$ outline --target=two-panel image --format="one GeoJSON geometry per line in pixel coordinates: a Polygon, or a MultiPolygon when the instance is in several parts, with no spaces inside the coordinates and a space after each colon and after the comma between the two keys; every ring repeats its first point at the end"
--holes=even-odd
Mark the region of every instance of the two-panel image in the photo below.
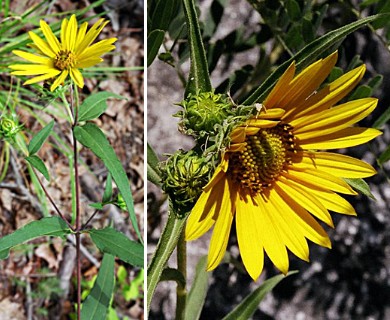
{"type": "Polygon", "coordinates": [[[390,319],[390,8],[388,0],[342,1],[286,0],[80,0],[0,0],[0,320],[220,320],[307,320],[390,319]]]}

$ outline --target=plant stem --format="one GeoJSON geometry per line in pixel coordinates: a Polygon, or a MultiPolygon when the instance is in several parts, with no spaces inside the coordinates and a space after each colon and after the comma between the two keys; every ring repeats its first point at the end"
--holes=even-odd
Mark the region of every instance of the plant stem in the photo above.
{"type": "Polygon", "coordinates": [[[167,222],[156,248],[156,249],[148,268],[147,285],[147,313],[149,313],[152,298],[155,290],[160,279],[162,273],[168,261],[178,242],[182,232],[184,226],[186,221],[186,217],[179,219],[176,216],[170,202],[170,208],[167,222]]]}
{"type": "Polygon", "coordinates": [[[79,103],[78,94],[78,90],[77,86],[73,82],[73,87],[71,101],[71,110],[74,115],[74,121],[72,125],[73,151],[73,161],[75,181],[76,212],[75,232],[76,242],[76,264],[77,268],[76,272],[77,282],[77,319],[80,320],[81,318],[81,243],[80,239],[81,233],[80,234],[81,224],[80,197],[80,184],[78,166],[78,157],[77,140],[74,133],[74,129],[77,124],[78,118],[78,107],[79,103]]]}
{"type": "Polygon", "coordinates": [[[35,168],[31,166],[32,169],[35,174],[36,178],[45,194],[47,198],[50,202],[59,216],[64,220],[72,231],[74,231],[74,229],[73,227],[65,217],[59,209],[50,195],[39,177],[35,168]]]}
{"type": "MultiPolygon", "coordinates": [[[[187,279],[187,255],[186,257],[187,249],[183,231],[182,229],[177,245],[177,259],[178,269],[182,274],[184,279],[187,279]]],[[[178,282],[177,285],[176,295],[177,297],[176,316],[175,320],[180,320],[184,319],[186,303],[187,293],[185,283],[178,282]]]]}

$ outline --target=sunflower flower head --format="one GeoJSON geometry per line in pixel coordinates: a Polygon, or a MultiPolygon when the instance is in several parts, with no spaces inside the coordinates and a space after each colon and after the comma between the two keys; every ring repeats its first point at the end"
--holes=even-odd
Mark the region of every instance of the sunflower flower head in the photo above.
{"type": "Polygon", "coordinates": [[[178,206],[177,211],[180,219],[191,208],[202,191],[202,187],[206,184],[210,177],[210,163],[200,156],[194,151],[185,152],[183,151],[178,151],[169,158],[162,169],[163,175],[163,183],[162,188],[174,201],[174,203],[178,206]]]}
{"type": "Polygon", "coordinates": [[[29,75],[34,77],[24,82],[24,85],[35,83],[55,78],[49,89],[53,91],[69,77],[74,81],[78,87],[83,88],[84,84],[84,80],[80,70],[97,64],[104,60],[100,56],[115,49],[113,43],[118,39],[114,38],[105,39],[93,44],[93,43],[108,22],[103,19],[98,20],[87,32],[88,24],[86,21],[78,27],[76,16],[72,15],[69,20],[65,19],[62,21],[59,40],[54,34],[49,25],[43,20],[40,21],[40,27],[45,39],[42,38],[33,32],[28,32],[33,43],[31,47],[37,54],[19,50],[14,50],[13,53],[29,62],[25,64],[18,64],[10,65],[9,68],[13,70],[10,74],[21,76],[29,75]]]}
{"type": "Polygon", "coordinates": [[[377,98],[365,98],[337,104],[356,86],[363,76],[365,69],[363,65],[348,72],[332,82],[321,85],[326,79],[337,61],[337,51],[329,56],[310,65],[299,74],[295,76],[295,62],[289,66],[264,101],[259,112],[234,128],[230,134],[230,144],[222,151],[221,160],[212,177],[203,190],[188,218],[185,235],[187,240],[194,240],[214,227],[209,249],[207,270],[215,269],[223,258],[227,245],[232,223],[235,222],[239,248],[242,261],[250,276],[256,281],[262,271],[266,255],[278,269],[286,274],[289,268],[288,250],[304,261],[309,261],[308,240],[325,247],[331,248],[330,239],[317,219],[333,228],[333,223],[330,211],[347,215],[356,215],[355,209],[339,194],[357,195],[344,179],[369,177],[377,172],[368,164],[352,157],[322,150],[346,148],[366,143],[381,134],[379,130],[354,126],[358,122],[370,114],[377,106],[377,98]]]}
{"type": "Polygon", "coordinates": [[[202,137],[211,133],[215,132],[215,126],[219,124],[220,125],[231,115],[233,115],[232,102],[224,95],[220,94],[216,94],[213,92],[199,92],[196,94],[189,94],[189,96],[179,104],[184,110],[176,115],[182,118],[182,120],[180,124],[181,130],[190,135],[197,137],[202,137]]]}

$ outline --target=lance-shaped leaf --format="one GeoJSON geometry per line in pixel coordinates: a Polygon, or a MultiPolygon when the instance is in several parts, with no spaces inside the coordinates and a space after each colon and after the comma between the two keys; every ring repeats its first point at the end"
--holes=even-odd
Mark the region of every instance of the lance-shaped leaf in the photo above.
{"type": "Polygon", "coordinates": [[[109,92],[102,91],[91,95],[86,98],[80,106],[79,108],[78,121],[83,121],[92,120],[97,118],[104,113],[107,108],[106,100],[109,98],[125,99],[122,96],[109,92]]]}
{"type": "MultiPolygon", "coordinates": [[[[308,65],[316,60],[322,54],[344,39],[349,34],[366,25],[383,17],[385,15],[379,14],[381,15],[375,15],[364,18],[332,31],[315,40],[307,45],[294,56],[282,64],[241,104],[246,105],[251,105],[257,102],[263,101],[268,93],[290,64],[295,60],[297,70],[301,70],[308,65]]],[[[388,18],[390,15],[387,15],[388,18]]]]}
{"type": "Polygon", "coordinates": [[[190,50],[190,73],[185,92],[185,98],[190,93],[196,94],[198,91],[203,92],[208,92],[212,90],[207,61],[199,24],[196,8],[193,0],[183,0],[188,29],[188,34],[190,50]]]}
{"type": "Polygon", "coordinates": [[[155,9],[152,15],[151,20],[151,26],[150,30],[160,29],[166,31],[167,31],[168,27],[172,20],[177,14],[178,9],[180,5],[180,0],[157,0],[156,2],[155,9]]]}
{"type": "Polygon", "coordinates": [[[28,146],[28,149],[29,155],[32,155],[39,151],[39,150],[50,134],[52,129],[54,125],[54,120],[53,120],[49,123],[38,132],[31,140],[28,146]]]}
{"type": "Polygon", "coordinates": [[[196,320],[200,318],[200,315],[206,298],[208,286],[208,281],[210,273],[206,271],[207,263],[207,256],[202,256],[199,260],[196,267],[195,278],[187,298],[184,320],[196,320]]]}
{"type": "Polygon", "coordinates": [[[25,158],[26,162],[27,161],[44,176],[47,181],[50,181],[50,176],[48,171],[44,163],[39,157],[35,155],[31,155],[31,156],[25,158]]]}
{"type": "Polygon", "coordinates": [[[134,205],[129,182],[126,173],[123,168],[121,163],[117,157],[114,150],[102,131],[93,123],[88,123],[83,126],[76,126],[74,129],[74,133],[77,140],[83,145],[88,148],[98,157],[102,160],[112,176],[126,204],[133,227],[140,239],[142,239],[138,226],[136,216],[134,210],[134,205]]]}
{"type": "Polygon", "coordinates": [[[64,236],[72,232],[68,227],[65,221],[58,217],[48,217],[35,221],[31,222],[23,227],[10,234],[5,236],[0,239],[0,259],[5,259],[8,257],[10,249],[15,246],[36,238],[42,236],[64,236]]]}
{"type": "Polygon", "coordinates": [[[374,200],[375,200],[375,198],[373,194],[372,194],[369,186],[363,179],[359,178],[343,178],[351,187],[361,193],[374,200]]]}
{"type": "Polygon", "coordinates": [[[163,30],[155,29],[157,30],[154,30],[148,35],[147,40],[148,51],[147,54],[147,64],[148,68],[151,65],[158,53],[159,49],[163,42],[165,33],[163,30]]]}
{"type": "Polygon", "coordinates": [[[144,267],[144,256],[143,252],[144,248],[142,244],[136,242],[129,239],[122,233],[110,227],[107,227],[103,229],[95,229],[89,230],[90,235],[92,239],[95,244],[102,252],[111,254],[116,256],[123,261],[135,266],[144,267]]]}
{"type": "MultiPolygon", "coordinates": [[[[282,275],[277,275],[267,280],[254,291],[250,294],[231,312],[226,316],[222,320],[226,320],[248,319],[254,314],[257,309],[259,304],[265,296],[268,293],[281,281],[287,276],[282,275]]],[[[292,271],[287,274],[288,276],[297,273],[297,271],[292,271]]]]}
{"type": "Polygon", "coordinates": [[[81,311],[81,319],[90,320],[105,320],[112,296],[114,288],[114,263],[115,259],[113,255],[105,254],[102,261],[97,278],[91,291],[83,303],[81,311]]]}

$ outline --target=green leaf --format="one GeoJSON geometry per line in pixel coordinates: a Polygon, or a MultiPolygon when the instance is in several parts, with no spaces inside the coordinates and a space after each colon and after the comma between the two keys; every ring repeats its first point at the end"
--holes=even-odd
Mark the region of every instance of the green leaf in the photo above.
{"type": "Polygon", "coordinates": [[[28,149],[29,155],[32,155],[39,151],[39,150],[50,134],[51,131],[54,125],[54,120],[53,120],[49,123],[38,132],[31,140],[28,146],[28,149]]]}
{"type": "Polygon", "coordinates": [[[82,305],[81,314],[81,319],[86,320],[105,320],[110,304],[113,293],[114,287],[114,273],[115,259],[113,255],[105,254],[102,261],[97,278],[91,291],[82,305]]]}
{"type": "Polygon", "coordinates": [[[298,21],[302,19],[302,15],[301,12],[299,5],[295,0],[287,0],[286,3],[285,2],[287,12],[290,19],[294,21],[298,21]]]}
{"type": "Polygon", "coordinates": [[[189,76],[185,92],[185,98],[190,93],[196,94],[198,91],[203,92],[208,92],[212,90],[205,50],[204,47],[201,35],[199,23],[194,0],[183,0],[188,30],[188,34],[190,49],[190,61],[191,63],[189,76]]]}
{"type": "Polygon", "coordinates": [[[161,45],[162,45],[164,38],[165,32],[162,30],[156,29],[151,32],[148,36],[147,41],[148,52],[147,53],[147,66],[149,67],[152,63],[157,55],[161,45]]]}
{"type": "MultiPolygon", "coordinates": [[[[162,30],[167,31],[170,24],[172,20],[176,15],[180,4],[180,0],[158,0],[153,13],[151,20],[152,21],[151,30],[161,29],[162,30]]],[[[149,51],[149,45],[148,48],[149,51]]]]}
{"type": "Polygon", "coordinates": [[[160,278],[160,282],[163,281],[174,281],[179,285],[183,287],[185,287],[186,283],[186,279],[184,277],[183,273],[178,270],[178,269],[166,267],[167,268],[164,268],[160,278]]]}
{"type": "Polygon", "coordinates": [[[47,181],[50,181],[50,176],[48,171],[44,163],[39,157],[35,155],[31,155],[31,156],[25,158],[26,162],[27,161],[44,176],[47,181]]]}
{"type": "Polygon", "coordinates": [[[390,105],[373,124],[373,128],[379,129],[380,128],[389,121],[390,117],[390,105]]]}
{"type": "Polygon", "coordinates": [[[148,142],[147,147],[147,179],[151,182],[158,186],[162,185],[161,184],[161,178],[160,173],[158,168],[159,160],[156,154],[148,142]]]}
{"type": "Polygon", "coordinates": [[[107,176],[105,188],[104,193],[102,199],[102,203],[107,203],[111,200],[112,196],[112,177],[110,173],[107,176]]]}
{"type": "Polygon", "coordinates": [[[354,22],[329,32],[321,37],[308,44],[294,56],[279,66],[256,90],[241,104],[248,105],[263,101],[268,93],[291,63],[295,60],[297,70],[301,70],[317,59],[323,54],[333,48],[333,46],[343,40],[347,35],[368,24],[369,23],[384,17],[384,15],[373,15],[354,22]]]}
{"type": "Polygon", "coordinates": [[[107,108],[106,100],[109,98],[126,99],[121,96],[111,92],[102,91],[91,95],[86,98],[80,106],[79,108],[78,121],[83,121],[92,120],[97,118],[104,113],[107,108]]]}
{"type": "Polygon", "coordinates": [[[377,161],[378,161],[379,165],[383,165],[385,163],[390,160],[390,146],[388,146],[386,150],[380,155],[377,161]]]}
{"type": "Polygon", "coordinates": [[[254,314],[257,309],[259,304],[265,296],[268,293],[281,281],[290,275],[297,273],[297,271],[290,271],[286,276],[282,275],[278,275],[271,278],[267,280],[259,287],[245,298],[240,304],[233,309],[234,310],[222,319],[224,320],[241,320],[248,319],[254,314]]]}
{"type": "Polygon", "coordinates": [[[196,269],[195,278],[189,293],[187,297],[184,320],[195,320],[199,319],[205,300],[207,294],[209,274],[206,270],[207,264],[207,256],[202,256],[197,264],[196,269]]]}
{"type": "Polygon", "coordinates": [[[8,257],[10,249],[15,246],[36,238],[42,236],[63,236],[67,234],[71,233],[71,231],[68,227],[65,221],[58,217],[49,217],[34,221],[29,223],[23,227],[18,229],[14,232],[1,238],[0,241],[0,259],[5,259],[8,257]]]}
{"type": "Polygon", "coordinates": [[[375,200],[375,198],[373,194],[372,194],[368,184],[362,179],[360,178],[353,178],[355,179],[349,178],[343,178],[351,187],[361,193],[374,200],[375,200]]]}
{"type": "Polygon", "coordinates": [[[89,230],[89,235],[90,233],[92,239],[95,244],[102,252],[111,254],[116,256],[123,261],[135,266],[144,267],[144,257],[143,252],[144,248],[142,244],[136,242],[129,239],[122,233],[116,230],[111,227],[107,227],[103,229],[93,229],[89,230]]]}
{"type": "Polygon", "coordinates": [[[76,126],[74,129],[74,133],[76,138],[81,144],[90,149],[91,149],[94,154],[101,159],[109,171],[123,197],[130,215],[130,219],[139,239],[142,239],[138,226],[136,216],[134,210],[134,204],[128,179],[126,173],[116,155],[114,150],[101,130],[93,123],[88,123],[83,126],[76,126]]]}
{"type": "Polygon", "coordinates": [[[360,86],[354,90],[354,92],[348,97],[348,101],[356,100],[359,99],[369,97],[372,95],[372,89],[370,86],[366,85],[362,85],[360,86]]]}
{"type": "Polygon", "coordinates": [[[102,210],[103,208],[103,203],[99,202],[95,203],[90,203],[89,206],[98,210],[102,210]]]}

